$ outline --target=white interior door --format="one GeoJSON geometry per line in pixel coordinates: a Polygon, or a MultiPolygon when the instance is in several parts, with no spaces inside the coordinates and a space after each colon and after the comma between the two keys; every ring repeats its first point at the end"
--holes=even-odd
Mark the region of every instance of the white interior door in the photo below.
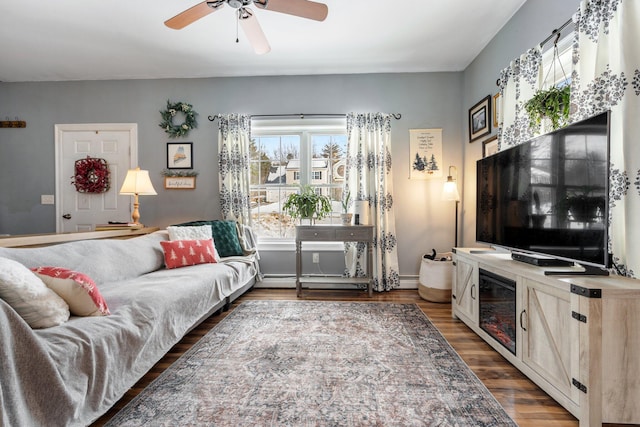
{"type": "Polygon", "coordinates": [[[120,196],[118,192],[129,168],[134,168],[137,164],[137,124],[63,124],[55,126],[56,164],[56,211],[57,215],[56,226],[58,232],[93,231],[96,224],[103,224],[109,221],[131,221],[131,196],[120,196]],[[75,174],[75,161],[88,156],[106,159],[110,172],[110,189],[103,193],[78,193],[71,179],[75,174]]]}

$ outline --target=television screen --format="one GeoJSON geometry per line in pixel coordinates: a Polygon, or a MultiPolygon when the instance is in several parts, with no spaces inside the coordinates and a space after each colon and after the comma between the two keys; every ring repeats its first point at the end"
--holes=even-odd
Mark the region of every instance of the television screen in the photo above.
{"type": "Polygon", "coordinates": [[[607,243],[609,155],[609,112],[606,112],[484,158],[477,162],[477,208],[476,237],[478,241],[530,253],[546,255],[587,265],[602,267],[609,267],[607,243]]]}

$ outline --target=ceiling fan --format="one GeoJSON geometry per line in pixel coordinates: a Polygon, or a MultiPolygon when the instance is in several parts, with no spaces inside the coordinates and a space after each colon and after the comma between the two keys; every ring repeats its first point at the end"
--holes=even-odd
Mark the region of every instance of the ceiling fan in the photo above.
{"type": "Polygon", "coordinates": [[[253,12],[248,6],[252,4],[261,9],[283,13],[318,21],[322,21],[327,17],[328,11],[327,5],[309,0],[206,0],[188,9],[165,21],[166,26],[176,30],[181,29],[203,17],[222,8],[226,3],[237,10],[237,19],[256,54],[267,54],[271,49],[258,21],[253,12]]]}

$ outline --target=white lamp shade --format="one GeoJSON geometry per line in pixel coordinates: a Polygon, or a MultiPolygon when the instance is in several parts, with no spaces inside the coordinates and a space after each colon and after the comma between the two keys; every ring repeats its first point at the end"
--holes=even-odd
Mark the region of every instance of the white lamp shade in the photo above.
{"type": "Polygon", "coordinates": [[[126,177],[119,193],[123,195],[157,195],[157,194],[150,180],[148,170],[141,170],[139,168],[128,170],[126,177]]]}
{"type": "Polygon", "coordinates": [[[447,201],[459,201],[460,198],[456,182],[452,180],[447,180],[444,185],[442,196],[442,200],[447,201]]]}

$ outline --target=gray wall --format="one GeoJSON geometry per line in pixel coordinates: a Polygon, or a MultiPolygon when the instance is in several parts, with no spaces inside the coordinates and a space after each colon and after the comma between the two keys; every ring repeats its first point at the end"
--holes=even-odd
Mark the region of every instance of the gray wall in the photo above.
{"type": "MultiPolygon", "coordinates": [[[[159,196],[140,198],[144,223],[161,227],[185,220],[219,218],[217,167],[217,122],[210,123],[205,116],[217,113],[242,112],[251,114],[377,112],[401,112],[402,120],[394,121],[392,132],[394,185],[400,271],[402,276],[414,276],[418,273],[421,255],[431,250],[446,251],[454,244],[454,204],[440,201],[442,181],[409,181],[409,128],[443,128],[444,166],[454,165],[458,168],[463,194],[460,245],[475,246],[475,162],[482,154],[482,139],[468,144],[467,111],[479,100],[498,91],[495,82],[500,70],[521,53],[543,40],[574,13],[579,0],[528,0],[463,73],[425,73],[153,80],[26,83],[0,83],[0,116],[27,120],[27,129],[0,129],[0,233],[20,234],[55,232],[55,207],[40,204],[40,194],[54,194],[54,124],[133,122],[139,125],[139,166],[149,171],[159,196]],[[194,142],[194,166],[200,173],[195,191],[168,191],[163,189],[159,172],[166,166],[165,145],[169,140],[158,124],[167,99],[192,103],[199,114],[199,127],[185,140],[194,142]]],[[[293,254],[263,254],[263,267],[266,273],[290,274],[294,272],[293,254]]],[[[336,260],[335,270],[340,271],[339,254],[329,256],[329,262],[336,260]]]]}
{"type": "MultiPolygon", "coordinates": [[[[488,95],[492,96],[499,91],[496,84],[500,71],[509,65],[509,63],[527,50],[540,43],[548,37],[554,29],[559,27],[572,17],[579,5],[579,0],[528,0],[475,59],[464,72],[463,83],[463,121],[465,141],[468,141],[468,109],[488,95]]],[[[476,161],[482,157],[482,141],[490,137],[490,135],[470,143],[463,144],[464,160],[462,226],[462,237],[460,245],[469,247],[477,246],[475,238],[476,188],[476,161]]],[[[497,134],[497,129],[492,129],[492,135],[497,134]]]]}
{"type": "MultiPolygon", "coordinates": [[[[27,129],[0,129],[0,233],[19,234],[55,232],[55,206],[40,204],[40,194],[55,194],[54,124],[71,123],[138,123],[140,167],[149,171],[158,196],[141,196],[141,213],[144,224],[162,227],[185,220],[219,218],[217,162],[217,122],[209,122],[206,116],[217,113],[240,112],[252,114],[302,113],[393,112],[402,113],[402,120],[392,122],[392,143],[394,184],[400,270],[401,275],[418,275],[421,254],[434,248],[439,251],[449,250],[453,246],[454,226],[454,204],[440,201],[442,181],[409,181],[409,128],[443,128],[444,165],[462,166],[463,135],[462,112],[462,73],[410,73],[388,74],[151,80],[20,83],[0,83],[0,117],[17,117],[27,121],[27,129]],[[158,125],[160,118],[159,110],[164,109],[167,100],[190,102],[199,114],[199,127],[183,140],[194,142],[194,168],[200,172],[195,191],[164,191],[160,172],[166,165],[166,142],[171,141],[158,125]]],[[[263,268],[266,273],[292,274],[295,270],[293,256],[263,254],[263,268]]],[[[344,265],[334,267],[341,272],[344,265]]]]}

